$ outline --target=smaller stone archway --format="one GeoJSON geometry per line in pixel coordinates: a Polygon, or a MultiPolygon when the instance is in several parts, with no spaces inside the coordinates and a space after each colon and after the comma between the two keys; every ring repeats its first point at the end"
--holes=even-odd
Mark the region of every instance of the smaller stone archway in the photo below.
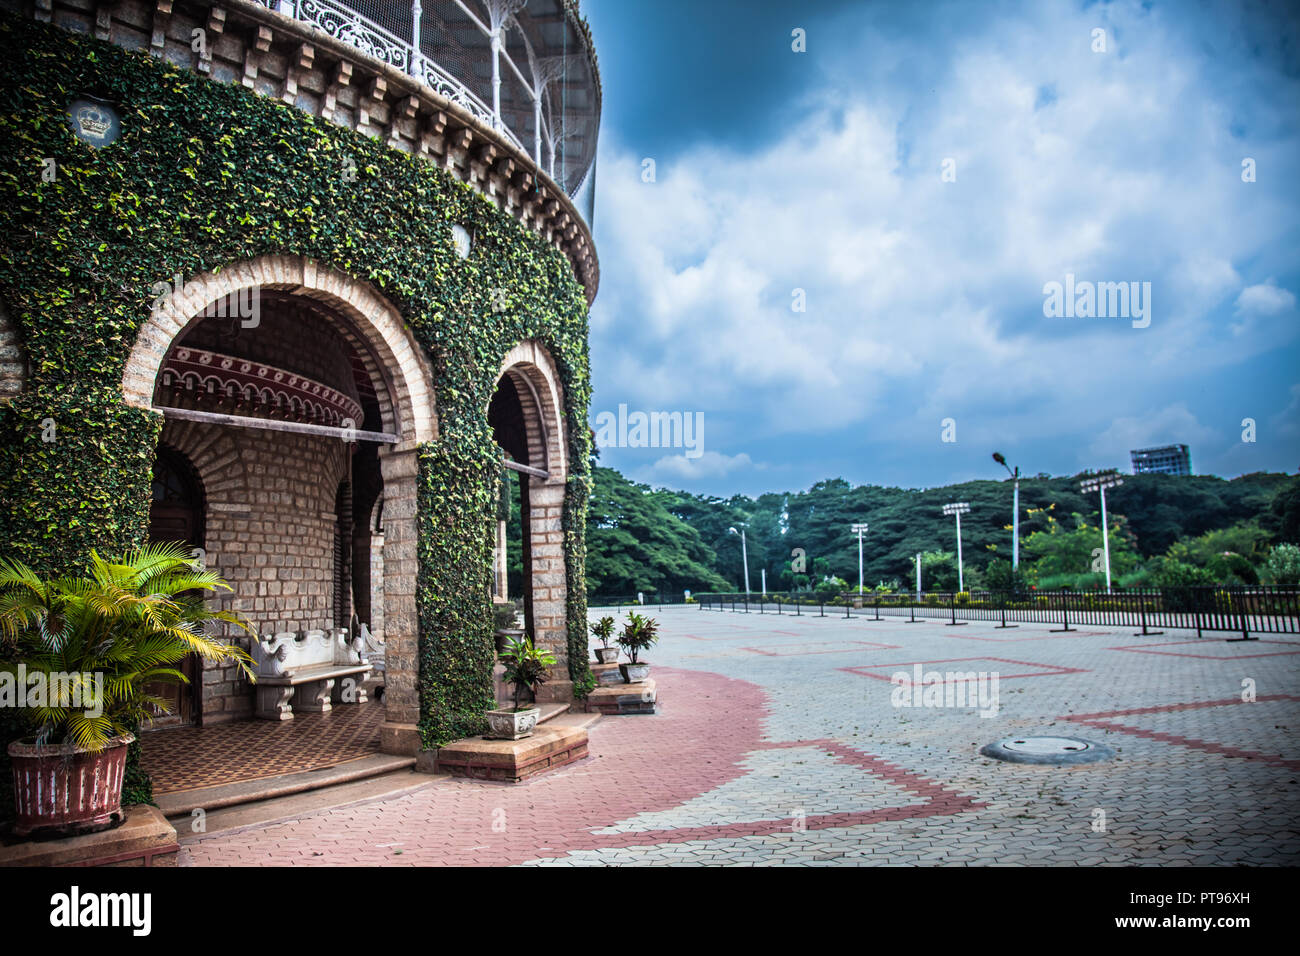
{"type": "MultiPolygon", "coordinates": [[[[327,628],[350,616],[351,554],[341,563],[354,537],[365,546],[357,560],[370,567],[371,515],[350,513],[354,503],[371,510],[383,502],[381,581],[375,583],[385,646],[383,750],[408,755],[419,751],[416,507],[419,445],[438,437],[432,378],[426,358],[394,307],[366,284],[300,256],[266,256],[191,278],[163,281],[154,287],[155,301],[126,364],[121,385],[126,404],[164,413],[163,440],[182,449],[202,471],[208,496],[213,566],[236,583],[236,599],[264,637],[275,627],[294,631],[327,628]],[[359,444],[367,445],[367,456],[354,453],[359,444]],[[351,495],[359,483],[365,495],[351,495]]],[[[221,719],[220,700],[236,708],[229,716],[243,716],[241,687],[204,688],[204,721],[221,719]]]]}
{"type": "MultiPolygon", "coordinates": [[[[522,527],[523,582],[522,591],[526,627],[537,646],[547,648],[557,659],[553,677],[539,690],[549,699],[571,699],[572,685],[568,678],[567,616],[567,579],[564,544],[563,508],[569,468],[563,390],[556,363],[546,347],[536,340],[527,340],[514,346],[503,359],[488,412],[495,436],[518,478],[522,527]]],[[[503,583],[506,541],[503,520],[499,526],[496,544],[497,581],[503,583]]],[[[499,583],[493,598],[502,600],[510,596],[499,583]]]]}

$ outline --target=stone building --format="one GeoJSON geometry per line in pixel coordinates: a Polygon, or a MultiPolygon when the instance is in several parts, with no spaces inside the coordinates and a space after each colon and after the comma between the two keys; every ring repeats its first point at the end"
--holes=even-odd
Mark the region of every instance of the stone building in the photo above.
{"type": "MultiPolygon", "coordinates": [[[[0,549],[49,570],[73,566],[91,547],[110,554],[151,539],[187,541],[234,589],[223,601],[266,635],[367,628],[384,660],[382,749],[405,755],[475,731],[492,694],[492,600],[520,598],[528,632],[559,659],[547,693],[561,700],[587,687],[583,548],[589,451],[586,315],[600,276],[590,232],[600,88],[591,38],[573,0],[223,0],[0,0],[0,44],[13,53],[0,89],[6,103],[0,171],[6,251],[0,270],[0,549]],[[524,594],[503,592],[504,536],[495,510],[504,467],[517,472],[524,508],[524,594]]],[[[208,726],[253,717],[260,698],[235,669],[189,667],[193,681],[175,691],[173,722],[208,726]]]]}

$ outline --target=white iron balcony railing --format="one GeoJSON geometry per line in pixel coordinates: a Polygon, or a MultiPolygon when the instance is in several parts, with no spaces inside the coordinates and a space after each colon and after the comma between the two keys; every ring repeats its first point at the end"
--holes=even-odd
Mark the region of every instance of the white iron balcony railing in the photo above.
{"type": "MultiPolygon", "coordinates": [[[[533,151],[526,148],[519,136],[502,121],[500,110],[486,103],[452,73],[421,52],[412,42],[399,36],[338,0],[256,0],[263,6],[318,28],[332,38],[349,44],[366,54],[418,79],[437,93],[459,106],[476,119],[502,134],[523,154],[535,153],[534,160],[539,168],[544,168],[540,149],[535,142],[533,151]]],[[[499,86],[500,54],[499,43],[493,42],[491,48],[494,88],[499,86]]],[[[419,0],[412,2],[412,36],[419,37],[421,9],[419,0]]],[[[468,8],[463,8],[475,24],[491,39],[491,29],[476,18],[468,8]]],[[[537,95],[512,62],[507,62],[531,96],[537,95]]]]}

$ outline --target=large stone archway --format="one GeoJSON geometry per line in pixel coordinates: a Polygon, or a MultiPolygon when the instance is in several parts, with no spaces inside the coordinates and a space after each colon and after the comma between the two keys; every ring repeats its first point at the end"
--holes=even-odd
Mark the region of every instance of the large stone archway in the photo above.
{"type": "MultiPolygon", "coordinates": [[[[157,297],[126,364],[122,380],[123,401],[135,407],[154,409],[168,358],[177,343],[213,313],[213,303],[269,301],[302,305],[364,369],[379,420],[378,470],[382,476],[382,616],[385,645],[385,721],[381,734],[384,751],[407,754],[418,753],[418,619],[415,600],[418,563],[416,512],[418,465],[416,447],[438,437],[432,377],[422,350],[405,327],[399,312],[370,286],[301,256],[266,256],[182,281],[160,276],[167,293],[157,297]]],[[[290,455],[287,435],[226,422],[212,427],[174,420],[169,409],[164,435],[205,467],[211,509],[229,511],[234,535],[249,527],[249,540],[227,548],[245,553],[260,547],[255,512],[252,524],[237,524],[256,503],[275,499],[283,489],[258,486],[268,482],[262,464],[276,453],[277,439],[290,455]]],[[[306,475],[314,479],[293,490],[316,519],[324,519],[323,498],[335,495],[334,452],[303,461],[306,475]]],[[[260,584],[245,582],[243,587],[258,587],[256,607],[267,607],[260,584]]],[[[242,554],[223,556],[228,566],[245,559],[242,554]]]]}
{"type": "Polygon", "coordinates": [[[567,614],[567,578],[564,547],[563,508],[569,470],[567,432],[564,414],[563,388],[556,363],[546,347],[536,340],[527,340],[515,346],[506,354],[497,377],[499,391],[504,380],[508,380],[518,401],[526,445],[526,464],[531,471],[520,474],[524,546],[524,598],[535,644],[550,650],[557,660],[552,679],[539,690],[552,699],[572,697],[572,683],[568,678],[567,614]]]}

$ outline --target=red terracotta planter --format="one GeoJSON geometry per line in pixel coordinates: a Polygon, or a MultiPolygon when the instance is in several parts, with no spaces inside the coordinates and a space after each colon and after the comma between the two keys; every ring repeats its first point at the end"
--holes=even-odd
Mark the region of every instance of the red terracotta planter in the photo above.
{"type": "Polygon", "coordinates": [[[42,835],[69,835],[106,829],[120,822],[122,790],[128,746],[135,738],[129,734],[115,739],[102,751],[94,753],[71,744],[37,747],[32,743],[20,741],[9,744],[8,751],[13,767],[16,820],[12,832],[17,836],[42,835]]]}

